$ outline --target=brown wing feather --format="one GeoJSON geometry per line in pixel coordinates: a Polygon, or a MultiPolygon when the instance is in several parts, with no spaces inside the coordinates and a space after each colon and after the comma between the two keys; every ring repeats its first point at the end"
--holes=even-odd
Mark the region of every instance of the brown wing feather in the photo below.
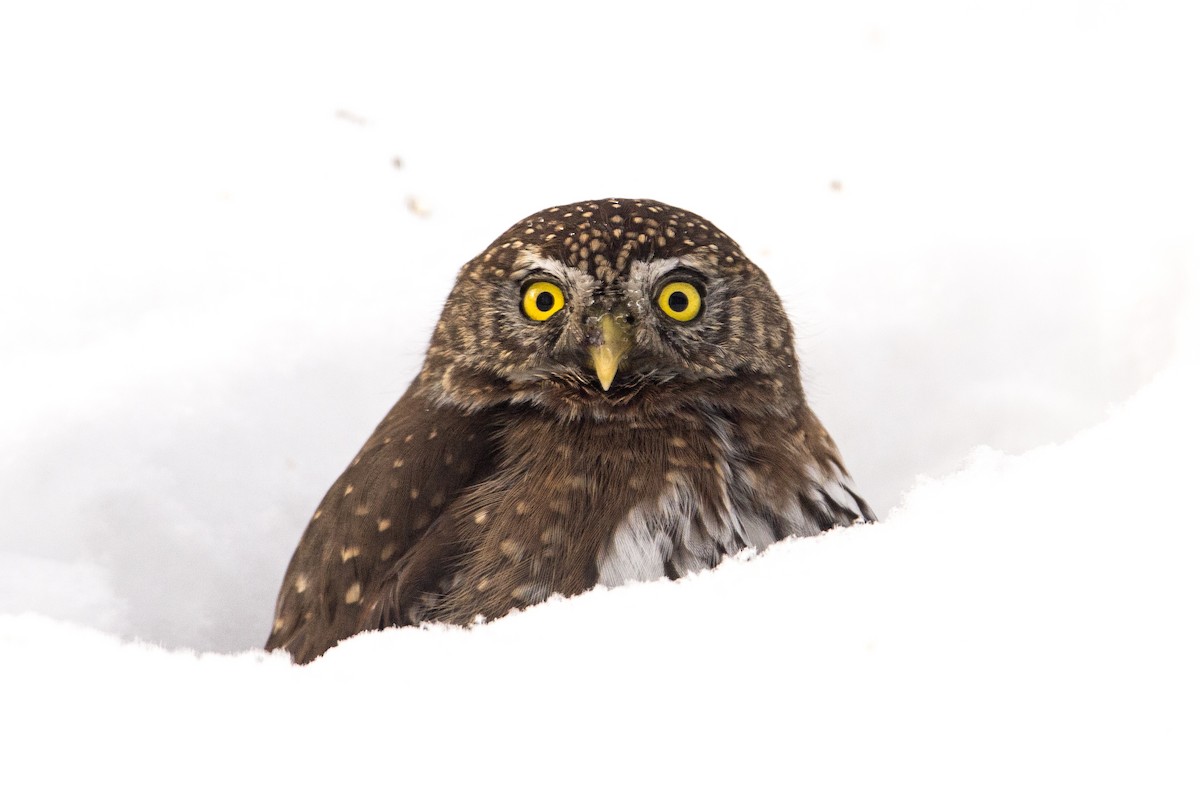
{"type": "Polygon", "coordinates": [[[287,649],[298,663],[310,662],[340,640],[361,631],[403,623],[403,605],[436,586],[451,551],[436,522],[458,493],[489,472],[492,459],[487,412],[468,415],[458,410],[434,407],[411,386],[326,494],[303,535],[287,569],[277,603],[273,629],[265,647],[287,649]],[[383,607],[397,613],[381,614],[383,607]]]}

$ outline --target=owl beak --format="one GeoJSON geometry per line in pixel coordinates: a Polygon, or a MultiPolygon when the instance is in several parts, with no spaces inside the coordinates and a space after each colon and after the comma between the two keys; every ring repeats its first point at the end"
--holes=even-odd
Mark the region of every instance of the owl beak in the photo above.
{"type": "Polygon", "coordinates": [[[611,386],[621,360],[630,349],[631,343],[628,331],[610,314],[603,314],[599,320],[600,344],[588,348],[593,367],[603,390],[607,391],[611,386]]]}

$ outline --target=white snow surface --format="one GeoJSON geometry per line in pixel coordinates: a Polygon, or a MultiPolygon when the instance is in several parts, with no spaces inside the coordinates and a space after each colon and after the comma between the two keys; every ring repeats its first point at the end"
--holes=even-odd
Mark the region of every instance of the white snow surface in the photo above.
{"type": "Polygon", "coordinates": [[[0,795],[9,796],[324,796],[360,791],[449,796],[1180,796],[1200,795],[1200,549],[1195,511],[1200,393],[1200,150],[1198,30],[1187,3],[962,4],[925,2],[762,5],[508,3],[470,7],[373,3],[9,4],[0,9],[0,795]],[[305,668],[260,651],[285,563],[317,501],[414,374],[456,269],[522,215],[548,205],[613,195],[651,197],[710,217],[770,275],[794,320],[808,393],[882,522],[786,543],[699,575],[560,598],[476,629],[401,629],[356,636],[305,668]]]}

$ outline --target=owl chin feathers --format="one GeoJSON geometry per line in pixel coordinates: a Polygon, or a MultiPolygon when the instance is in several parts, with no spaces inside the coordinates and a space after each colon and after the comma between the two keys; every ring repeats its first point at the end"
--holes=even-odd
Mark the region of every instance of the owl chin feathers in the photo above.
{"type": "Polygon", "coordinates": [[[852,484],[834,442],[805,402],[788,318],[767,278],[727,235],[699,216],[654,201],[613,199],[548,208],[518,222],[461,270],[435,331],[421,372],[326,494],[303,534],[283,579],[268,648],[285,648],[298,663],[314,659],[342,639],[361,631],[427,622],[462,624],[491,619],[557,594],[571,596],[597,585],[677,576],[713,566],[731,553],[761,549],[780,539],[875,519],[852,484]]]}
{"type": "Polygon", "coordinates": [[[568,422],[584,419],[599,421],[634,422],[651,417],[669,416],[686,407],[709,407],[728,410],[739,409],[748,416],[779,416],[793,412],[795,407],[775,378],[756,375],[715,378],[685,379],[666,371],[619,375],[607,391],[601,388],[595,376],[581,368],[572,372],[531,372],[505,377],[454,370],[455,388],[447,392],[441,382],[425,387],[426,396],[435,404],[457,407],[469,413],[505,406],[532,406],[568,422]]]}

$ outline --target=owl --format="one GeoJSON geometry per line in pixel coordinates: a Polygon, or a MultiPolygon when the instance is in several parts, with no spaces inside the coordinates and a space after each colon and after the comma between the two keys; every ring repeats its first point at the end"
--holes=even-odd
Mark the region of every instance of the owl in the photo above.
{"type": "Polygon", "coordinates": [[[729,237],[698,215],[651,200],[608,199],[547,208],[517,223],[462,269],[441,313],[421,371],[324,497],[298,544],[280,590],[268,649],[284,648],[299,663],[311,661],[339,641],[361,631],[433,621],[464,626],[557,596],[577,594],[595,586],[680,576],[712,567],[727,555],[875,517],[853,487],[837,448],[804,399],[789,320],[767,278],[729,237]]]}

